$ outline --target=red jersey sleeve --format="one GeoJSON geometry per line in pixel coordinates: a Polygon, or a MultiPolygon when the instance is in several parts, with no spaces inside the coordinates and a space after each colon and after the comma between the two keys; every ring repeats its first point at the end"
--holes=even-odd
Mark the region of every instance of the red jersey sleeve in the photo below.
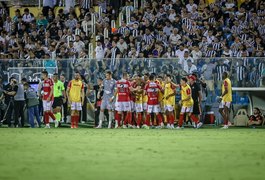
{"type": "Polygon", "coordinates": [[[52,86],[54,85],[54,84],[52,80],[50,79],[49,83],[51,87],[52,86]]]}
{"type": "Polygon", "coordinates": [[[225,85],[223,86],[228,87],[228,83],[225,79],[224,84],[225,85]]]}
{"type": "Polygon", "coordinates": [[[68,84],[68,88],[71,88],[72,84],[72,82],[71,80],[68,84]]]}
{"type": "Polygon", "coordinates": [[[191,90],[189,89],[186,90],[187,95],[190,95],[191,94],[191,90]]]}

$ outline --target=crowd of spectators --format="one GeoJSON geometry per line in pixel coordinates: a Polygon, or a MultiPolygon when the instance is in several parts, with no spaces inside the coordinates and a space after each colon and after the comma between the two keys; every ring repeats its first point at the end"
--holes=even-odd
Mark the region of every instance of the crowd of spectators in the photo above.
{"type": "MultiPolygon", "coordinates": [[[[117,20],[117,9],[104,1],[100,0],[99,5],[102,9],[101,15],[92,7],[78,5],[81,14],[77,17],[76,7],[70,7],[69,11],[59,10],[56,14],[53,8],[46,8],[36,17],[26,8],[22,11],[16,10],[14,18],[2,14],[0,21],[0,42],[1,64],[0,68],[3,76],[9,73],[7,68],[14,67],[32,67],[57,68],[60,74],[65,73],[68,79],[71,78],[71,73],[78,69],[86,77],[89,82],[95,83],[98,77],[103,76],[106,69],[111,69],[116,77],[120,75],[123,70],[132,74],[141,73],[149,71],[159,73],[169,72],[175,75],[189,74],[196,71],[206,79],[212,89],[221,82],[221,75],[223,71],[230,71],[233,80],[237,80],[237,86],[260,86],[260,80],[265,66],[263,58],[265,54],[264,46],[265,36],[265,5],[264,1],[247,0],[240,5],[234,0],[217,0],[213,3],[208,5],[204,0],[191,0],[187,1],[175,0],[146,0],[143,7],[135,9],[132,1],[126,1],[124,6],[119,9],[125,16],[126,6],[131,10],[130,22],[122,21],[120,27],[111,28],[111,20],[117,20]],[[103,59],[94,60],[88,59],[89,43],[95,41],[91,38],[100,37],[96,45],[103,48],[103,59]],[[96,35],[92,35],[92,16],[96,17],[96,35]],[[108,38],[104,38],[104,29],[108,29],[108,38]],[[10,59],[26,59],[22,61],[10,61],[10,59]],[[47,59],[42,63],[41,59],[47,59]]],[[[32,74],[34,70],[25,72],[25,74],[32,74]]]]}

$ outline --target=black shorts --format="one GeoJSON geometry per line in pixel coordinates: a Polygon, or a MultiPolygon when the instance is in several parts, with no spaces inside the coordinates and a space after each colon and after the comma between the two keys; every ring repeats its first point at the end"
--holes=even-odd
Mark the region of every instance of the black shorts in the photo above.
{"type": "Polygon", "coordinates": [[[63,98],[61,97],[56,97],[55,96],[54,101],[52,106],[53,108],[60,107],[63,105],[63,98]]]}
{"type": "Polygon", "coordinates": [[[193,114],[198,115],[200,114],[199,103],[198,102],[194,102],[193,109],[193,114]]]}

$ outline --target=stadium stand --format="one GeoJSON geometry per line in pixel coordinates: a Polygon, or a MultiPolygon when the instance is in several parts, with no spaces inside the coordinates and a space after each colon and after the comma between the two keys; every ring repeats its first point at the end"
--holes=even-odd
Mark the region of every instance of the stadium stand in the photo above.
{"type": "MultiPolygon", "coordinates": [[[[159,75],[172,74],[175,82],[179,82],[181,76],[197,73],[200,78],[207,83],[207,103],[214,103],[214,95],[220,94],[221,74],[225,71],[229,71],[234,87],[260,87],[264,85],[265,67],[264,55],[265,29],[265,1],[242,0],[238,1],[230,0],[195,0],[183,1],[179,0],[109,1],[100,0],[96,1],[83,0],[77,1],[54,1],[50,4],[43,0],[43,10],[38,7],[2,7],[0,13],[0,66],[3,83],[7,83],[10,76],[19,79],[26,78],[30,81],[40,81],[40,71],[47,69],[50,75],[57,72],[66,76],[68,81],[76,70],[80,71],[89,84],[96,84],[98,78],[104,78],[104,72],[108,69],[112,70],[115,78],[120,78],[123,71],[129,72],[131,76],[135,74],[154,73],[159,75]],[[103,57],[97,58],[98,52],[94,52],[97,47],[103,47],[103,57]]],[[[248,99],[234,94],[236,103],[243,105],[248,104],[248,99]]]]}

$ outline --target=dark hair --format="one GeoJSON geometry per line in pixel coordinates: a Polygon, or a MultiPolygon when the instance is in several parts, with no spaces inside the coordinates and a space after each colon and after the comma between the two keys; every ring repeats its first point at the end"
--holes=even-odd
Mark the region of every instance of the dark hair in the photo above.
{"type": "Polygon", "coordinates": [[[26,78],[22,78],[21,81],[26,82],[27,82],[27,79],[26,78]]]}
{"type": "Polygon", "coordinates": [[[257,110],[260,115],[261,113],[261,112],[259,108],[257,107],[255,107],[253,108],[257,110]]]}
{"type": "Polygon", "coordinates": [[[106,71],[106,74],[112,75],[112,72],[110,71],[106,71]]]}
{"type": "Polygon", "coordinates": [[[228,72],[226,71],[222,73],[224,74],[223,75],[226,77],[228,77],[228,72]]]}
{"type": "Polygon", "coordinates": [[[180,79],[187,83],[187,81],[188,81],[186,77],[183,77],[180,79]]]}
{"type": "Polygon", "coordinates": [[[43,73],[41,74],[46,74],[44,75],[48,76],[48,72],[45,70],[41,72],[43,73]]]}
{"type": "Polygon", "coordinates": [[[166,77],[172,78],[173,77],[169,74],[166,74],[166,77]]]}
{"type": "Polygon", "coordinates": [[[12,77],[9,78],[9,82],[13,79],[14,79],[16,78],[12,76],[12,77]]]}
{"type": "Polygon", "coordinates": [[[155,77],[152,73],[149,77],[149,80],[154,80],[155,77]]]}

